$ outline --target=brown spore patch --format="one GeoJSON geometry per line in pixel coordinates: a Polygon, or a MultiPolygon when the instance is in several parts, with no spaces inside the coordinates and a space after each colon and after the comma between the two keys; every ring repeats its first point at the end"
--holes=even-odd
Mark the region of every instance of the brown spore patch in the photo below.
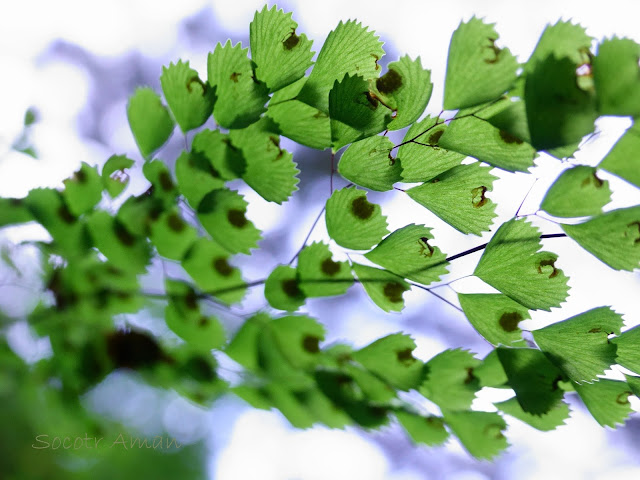
{"type": "Polygon", "coordinates": [[[602,331],[603,330],[599,327],[596,327],[589,330],[588,333],[601,333],[602,331]]]}
{"type": "Polygon", "coordinates": [[[186,227],[185,222],[175,213],[171,213],[167,218],[167,224],[170,229],[175,232],[178,233],[182,232],[186,227]]]}
{"type": "Polygon", "coordinates": [[[365,220],[371,217],[374,211],[374,205],[367,201],[366,197],[364,195],[356,198],[351,202],[351,210],[354,215],[359,218],[365,220]]]}
{"type": "Polygon", "coordinates": [[[237,228],[242,228],[244,227],[249,223],[245,216],[245,212],[243,210],[235,209],[230,209],[227,213],[227,218],[230,224],[237,228]]]}
{"type": "Polygon", "coordinates": [[[421,255],[425,257],[431,257],[433,254],[435,250],[434,249],[428,242],[429,239],[426,237],[420,237],[418,243],[420,246],[420,255],[421,255]]]}
{"type": "Polygon", "coordinates": [[[336,274],[340,271],[340,265],[339,263],[334,261],[330,258],[326,258],[321,264],[321,269],[323,273],[327,275],[332,276],[336,274]]]}
{"type": "Polygon", "coordinates": [[[124,245],[129,247],[135,245],[135,238],[124,226],[120,221],[116,220],[114,222],[114,232],[119,241],[124,245]]]}
{"type": "Polygon", "coordinates": [[[465,370],[467,374],[465,378],[463,384],[467,385],[473,382],[473,381],[477,379],[473,373],[473,367],[466,367],[465,370]]]}
{"type": "Polygon", "coordinates": [[[219,257],[214,259],[212,263],[215,270],[221,275],[225,277],[230,276],[233,272],[233,266],[232,268],[224,257],[219,257]]]}
{"type": "Polygon", "coordinates": [[[386,298],[393,303],[400,303],[404,300],[402,296],[405,290],[404,286],[397,282],[389,282],[384,285],[383,292],[386,298]]]}
{"type": "Polygon", "coordinates": [[[76,222],[76,217],[71,213],[66,204],[63,204],[58,208],[57,213],[58,215],[62,221],[68,224],[72,224],[76,222]]]}
{"type": "Polygon", "coordinates": [[[240,72],[233,72],[230,76],[230,80],[234,82],[234,83],[238,83],[240,75],[242,75],[242,73],[240,72]]]}
{"type": "Polygon", "coordinates": [[[502,329],[506,332],[510,333],[516,331],[518,328],[518,323],[523,320],[523,316],[518,312],[507,312],[502,314],[499,319],[499,324],[502,329]]]}
{"type": "Polygon", "coordinates": [[[286,279],[281,281],[281,287],[284,292],[288,297],[296,299],[304,298],[303,292],[300,289],[298,283],[295,279],[286,279]]]}
{"type": "Polygon", "coordinates": [[[319,352],[320,350],[319,346],[320,338],[316,336],[310,335],[305,335],[302,341],[302,347],[306,352],[314,354],[319,352]]]}
{"type": "Polygon", "coordinates": [[[198,321],[198,326],[203,328],[209,325],[209,320],[206,316],[202,315],[201,315],[198,321]]]}
{"type": "Polygon", "coordinates": [[[441,138],[444,133],[444,128],[440,130],[436,131],[431,134],[428,139],[428,143],[434,145],[436,145],[441,138]]]}
{"type": "Polygon", "coordinates": [[[193,90],[193,84],[194,84],[198,85],[201,89],[202,93],[206,93],[207,86],[198,76],[194,76],[187,80],[186,85],[188,91],[190,94],[193,90]]]}
{"type": "Polygon", "coordinates": [[[189,289],[189,291],[185,294],[184,299],[184,303],[186,307],[190,310],[196,310],[198,307],[198,297],[194,290],[193,289],[189,289]]]}
{"type": "Polygon", "coordinates": [[[616,397],[616,403],[620,404],[621,405],[625,405],[629,404],[628,397],[634,394],[630,391],[626,391],[621,393],[616,397]]]}
{"type": "Polygon", "coordinates": [[[635,221],[635,222],[628,223],[627,228],[629,230],[624,232],[625,237],[628,237],[630,233],[632,235],[636,235],[636,238],[634,240],[634,244],[640,244],[640,221],[635,221]],[[637,232],[633,232],[633,230],[636,230],[637,228],[637,232]]]}
{"type": "Polygon", "coordinates": [[[83,184],[87,182],[88,178],[86,173],[83,169],[77,170],[79,171],[74,172],[74,178],[78,183],[83,184]]]}
{"type": "Polygon", "coordinates": [[[291,50],[296,47],[299,43],[300,42],[300,38],[296,33],[295,28],[292,28],[292,30],[285,40],[282,42],[285,49],[286,50],[291,50]]]}
{"type": "Polygon", "coordinates": [[[524,141],[514,135],[504,130],[500,130],[499,133],[500,136],[503,141],[508,144],[522,144],[523,142],[524,141]]]}
{"type": "Polygon", "coordinates": [[[415,363],[416,359],[412,354],[412,349],[408,348],[397,352],[396,357],[397,355],[397,360],[401,363],[408,366],[414,363],[415,363]]]}
{"type": "Polygon", "coordinates": [[[158,180],[162,189],[162,190],[167,192],[172,190],[174,189],[174,185],[170,175],[167,171],[164,170],[160,172],[158,176],[158,180]]]}
{"type": "Polygon", "coordinates": [[[552,272],[550,273],[548,278],[552,278],[557,276],[559,273],[558,269],[556,269],[555,264],[555,259],[544,259],[539,262],[537,269],[540,274],[546,273],[543,269],[544,267],[548,267],[548,266],[552,267],[552,272]]]}
{"type": "Polygon", "coordinates": [[[485,195],[488,189],[484,186],[479,186],[471,190],[472,197],[471,201],[473,208],[479,208],[483,206],[488,202],[488,198],[485,195]]]}
{"type": "Polygon", "coordinates": [[[401,75],[396,71],[392,69],[376,80],[376,87],[379,92],[384,94],[388,94],[392,93],[400,88],[403,84],[403,80],[401,75]]]}

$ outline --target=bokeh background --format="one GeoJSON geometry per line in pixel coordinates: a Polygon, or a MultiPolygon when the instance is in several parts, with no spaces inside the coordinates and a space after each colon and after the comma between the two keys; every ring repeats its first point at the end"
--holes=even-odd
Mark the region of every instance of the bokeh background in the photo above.
{"type": "MultiPolygon", "coordinates": [[[[249,22],[265,2],[248,0],[184,0],[180,2],[60,0],[9,1],[0,4],[0,195],[21,197],[36,186],[58,187],[83,162],[101,166],[113,152],[140,158],[126,120],[126,103],[136,86],[149,85],[159,90],[161,67],[182,57],[206,78],[206,54],[227,37],[248,47],[249,22]],[[26,133],[21,130],[26,109],[35,106],[38,121],[26,133]],[[37,159],[11,148],[17,143],[34,148],[37,159]]],[[[202,445],[208,478],[224,480],[425,479],[640,479],[640,416],[634,415],[618,430],[601,429],[579,402],[571,401],[572,414],[566,425],[549,434],[540,432],[509,418],[510,449],[493,462],[474,461],[454,439],[436,449],[413,446],[401,429],[393,425],[372,433],[350,428],[336,432],[319,426],[302,432],[291,428],[279,412],[256,411],[234,397],[221,397],[210,410],[197,407],[173,393],[150,388],[129,373],[115,372],[82,399],[86,407],[147,436],[164,432],[186,444],[202,445]]],[[[640,7],[635,0],[581,1],[410,1],[290,0],[276,3],[293,14],[299,29],[315,41],[315,52],[339,21],[356,18],[376,31],[386,43],[382,66],[406,53],[431,69],[434,91],[426,113],[437,114],[441,109],[448,42],[459,22],[476,15],[496,23],[501,44],[526,61],[545,25],[561,18],[581,23],[597,39],[616,34],[640,41],[640,7]]],[[[402,314],[382,314],[356,286],[344,297],[309,300],[303,309],[327,325],[327,343],[345,339],[360,348],[380,336],[399,331],[410,333],[419,345],[414,355],[425,360],[446,348],[463,347],[484,356],[490,348],[453,306],[421,289],[405,294],[407,307],[402,314]]],[[[234,185],[250,200],[249,218],[265,232],[260,251],[236,261],[247,278],[263,278],[275,265],[286,262],[297,251],[329,194],[330,155],[284,141],[302,171],[299,191],[282,207],[267,203],[240,183],[234,185]]],[[[560,255],[559,264],[570,277],[571,296],[561,311],[535,312],[523,327],[535,329],[597,306],[611,305],[624,316],[626,328],[640,324],[640,274],[614,272],[565,239],[547,239],[544,246],[560,255]]],[[[35,248],[18,245],[22,240],[46,238],[46,233],[32,225],[0,230],[0,249],[9,252],[18,269],[0,263],[0,309],[13,318],[23,318],[37,302],[40,289],[35,248]]],[[[524,198],[521,212],[534,213],[545,191],[567,164],[541,157],[532,175],[500,173],[492,197],[498,204],[495,228],[513,215],[524,198]]],[[[370,194],[388,216],[391,230],[415,222],[433,227],[437,245],[450,255],[485,242],[490,236],[466,238],[400,193],[370,194]]],[[[575,161],[595,166],[629,125],[629,120],[608,118],[598,121],[597,134],[586,142],[575,161]]],[[[35,338],[24,321],[17,321],[5,332],[12,348],[31,364],[51,353],[47,340],[35,338]]],[[[163,324],[161,303],[119,320],[167,337],[172,335],[163,324]]],[[[247,313],[265,306],[260,286],[232,311],[218,312],[230,332],[238,328],[247,313]]],[[[640,193],[621,180],[603,173],[615,192],[607,210],[640,203],[640,193]]],[[[466,278],[436,290],[439,295],[455,304],[457,292],[491,291],[478,280],[466,278]]],[[[479,257],[479,253],[456,261],[444,282],[470,275],[479,257]]],[[[176,134],[159,156],[170,162],[184,145],[176,134]]],[[[491,401],[504,399],[490,391],[481,394],[473,406],[492,410],[491,401]]],[[[161,265],[153,265],[145,285],[160,288],[162,284],[161,265]]],[[[127,192],[137,194],[146,189],[143,177],[133,173],[127,192]]],[[[541,217],[531,219],[547,233],[556,233],[559,227],[541,217]]],[[[237,367],[220,355],[221,366],[232,381],[237,367]]],[[[327,239],[322,220],[310,240],[327,239]]],[[[336,177],[337,188],[347,183],[336,177]]]]}

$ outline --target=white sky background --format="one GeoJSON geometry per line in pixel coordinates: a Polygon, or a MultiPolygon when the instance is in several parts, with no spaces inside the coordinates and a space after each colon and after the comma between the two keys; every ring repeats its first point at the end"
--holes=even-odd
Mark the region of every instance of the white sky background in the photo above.
{"type": "MultiPolygon", "coordinates": [[[[68,62],[50,61],[43,54],[54,39],[63,39],[109,61],[134,50],[163,64],[183,56],[205,76],[206,52],[186,42],[180,21],[201,11],[214,17],[221,34],[230,35],[234,41],[247,38],[249,22],[264,2],[246,0],[161,2],[148,0],[114,0],[97,2],[84,0],[2,1],[0,7],[0,153],[19,132],[26,107],[36,105],[43,120],[35,127],[33,140],[42,157],[36,161],[16,152],[4,155],[0,161],[0,195],[22,196],[35,186],[58,186],[82,161],[100,165],[114,151],[136,152],[127,124],[123,101],[106,114],[103,125],[110,132],[108,145],[78,138],[78,119],[91,95],[101,94],[92,90],[91,78],[86,70],[68,62]]],[[[410,447],[397,430],[363,438],[356,430],[332,431],[322,428],[302,432],[290,429],[279,414],[246,409],[226,400],[202,417],[212,422],[212,475],[221,480],[266,479],[390,479],[394,480],[516,478],[521,479],[554,478],[625,479],[640,478],[636,449],[621,446],[627,437],[623,430],[612,433],[600,427],[577,406],[566,426],[544,435],[514,420],[507,435],[514,447],[493,466],[470,460],[455,440],[440,450],[410,447]],[[389,456],[384,436],[407,447],[402,462],[389,456]]],[[[278,4],[293,12],[299,28],[316,42],[316,51],[338,21],[356,18],[382,36],[391,61],[403,54],[421,57],[423,66],[431,69],[435,89],[427,112],[440,112],[448,42],[459,22],[475,14],[496,23],[500,46],[507,46],[523,61],[529,55],[546,23],[569,17],[587,27],[588,33],[597,38],[615,34],[640,40],[640,11],[637,1],[538,1],[534,3],[511,1],[364,1],[330,0],[315,2],[297,0],[278,4]]],[[[347,338],[359,347],[387,333],[403,330],[413,335],[418,344],[417,356],[426,360],[448,346],[483,348],[460,314],[422,292],[411,292],[404,316],[380,315],[373,307],[311,301],[309,308],[330,317],[338,315],[348,320],[329,333],[332,338],[347,338]],[[417,327],[422,321],[430,323],[434,336],[417,327]]],[[[560,313],[535,313],[528,326],[534,329],[600,305],[611,305],[624,316],[627,327],[640,324],[639,274],[613,272],[563,238],[545,241],[545,247],[560,254],[559,264],[571,278],[571,297],[560,313]]],[[[413,222],[433,226],[437,244],[451,254],[487,241],[489,236],[465,238],[401,195],[386,207],[393,229],[413,222]]],[[[493,196],[503,221],[511,217],[532,182],[532,176],[508,175],[509,179],[495,183],[493,196]]],[[[602,132],[577,160],[595,165],[629,123],[614,121],[599,124],[602,132]]],[[[536,174],[541,175],[522,210],[533,213],[549,184],[566,165],[542,160],[536,174]]],[[[616,193],[608,209],[640,203],[639,191],[604,173],[616,193]]],[[[280,213],[263,202],[265,210],[251,212],[258,226],[286,225],[280,213]]],[[[473,255],[455,263],[450,279],[470,273],[479,257],[473,255]]],[[[163,420],[167,428],[184,428],[174,404],[163,420]]],[[[470,280],[456,283],[458,291],[477,291],[478,285],[470,280]]],[[[536,218],[534,222],[551,234],[559,228],[536,218]]],[[[301,228],[294,236],[290,251],[303,240],[306,230],[301,228]]],[[[441,293],[454,300],[455,293],[444,288],[441,293]]],[[[475,405],[490,409],[490,403],[479,401],[475,405]]],[[[312,238],[323,239],[323,227],[312,238]]],[[[264,257],[265,263],[279,260],[264,257]]]]}

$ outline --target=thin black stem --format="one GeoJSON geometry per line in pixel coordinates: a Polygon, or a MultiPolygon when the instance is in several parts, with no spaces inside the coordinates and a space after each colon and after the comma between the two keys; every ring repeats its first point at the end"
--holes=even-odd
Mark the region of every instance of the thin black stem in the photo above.
{"type": "Polygon", "coordinates": [[[291,265],[295,260],[306,245],[310,237],[326,208],[326,204],[321,210],[314,221],[301,246],[300,248],[291,259],[288,263],[288,265],[291,265]]]}
{"type": "Polygon", "coordinates": [[[459,307],[442,296],[433,291],[431,288],[412,282],[407,282],[409,283],[413,286],[415,286],[430,293],[432,295],[451,306],[452,307],[457,310],[461,312],[463,312],[463,310],[459,307]]]}

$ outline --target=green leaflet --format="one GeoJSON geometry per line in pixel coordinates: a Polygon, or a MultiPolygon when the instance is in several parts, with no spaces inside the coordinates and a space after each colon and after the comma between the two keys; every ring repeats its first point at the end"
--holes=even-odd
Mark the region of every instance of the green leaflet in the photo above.
{"type": "Polygon", "coordinates": [[[153,196],[161,200],[164,207],[169,208],[175,205],[179,192],[167,167],[161,160],[152,160],[143,164],[143,173],[146,179],[152,184],[153,190],[153,196]]]}
{"type": "Polygon", "coordinates": [[[292,158],[292,154],[280,148],[280,138],[276,131],[275,125],[265,116],[261,120],[241,130],[233,130],[229,133],[232,144],[241,150],[246,162],[246,167],[242,177],[244,181],[266,200],[280,204],[288,199],[297,188],[298,179],[296,175],[300,172],[292,158]]]}
{"type": "Polygon", "coordinates": [[[561,58],[566,57],[571,60],[574,64],[578,65],[590,62],[590,55],[589,51],[592,43],[592,38],[586,34],[585,30],[582,26],[566,21],[559,20],[556,24],[547,26],[539,39],[534,51],[528,61],[524,66],[525,73],[528,74],[534,69],[537,63],[546,59],[551,55],[561,58]]]}
{"type": "Polygon", "coordinates": [[[402,168],[401,176],[403,182],[425,182],[446,171],[458,165],[466,156],[462,154],[439,147],[438,142],[448,127],[442,120],[428,116],[419,122],[413,124],[408,130],[398,151],[397,156],[402,168]]]}
{"type": "Polygon", "coordinates": [[[375,93],[375,97],[390,109],[394,111],[395,115],[387,127],[390,130],[397,130],[413,124],[423,113],[430,99],[433,87],[430,70],[423,69],[419,56],[414,62],[406,55],[398,60],[389,64],[387,73],[374,81],[370,80],[371,90],[375,93]]]}
{"type": "Polygon", "coordinates": [[[229,39],[223,47],[219,42],[213,52],[209,53],[207,64],[209,85],[215,88],[216,100],[213,111],[214,118],[219,125],[226,128],[244,128],[256,121],[265,110],[265,105],[268,100],[268,89],[263,83],[255,81],[254,76],[252,62],[247,55],[247,48],[243,49],[239,42],[233,47],[229,39]]]}
{"type": "Polygon", "coordinates": [[[618,176],[640,188],[640,158],[637,153],[640,149],[640,122],[635,121],[632,125],[616,143],[597,167],[608,171],[618,176]]]}
{"type": "Polygon", "coordinates": [[[497,355],[507,376],[509,386],[515,391],[518,402],[523,411],[535,415],[547,414],[563,397],[564,392],[557,384],[565,378],[563,372],[547,359],[542,351],[530,348],[513,348],[497,347],[497,355]]]}
{"type": "Polygon", "coordinates": [[[640,343],[640,325],[624,332],[618,337],[611,338],[611,342],[616,346],[616,363],[637,373],[640,373],[640,350],[638,346],[640,343]]]}
{"type": "Polygon", "coordinates": [[[245,171],[246,165],[246,160],[242,157],[242,152],[231,144],[229,137],[217,130],[202,130],[195,135],[192,142],[192,150],[205,156],[210,163],[213,170],[218,173],[220,178],[226,181],[241,177],[245,171]]]}
{"type": "Polygon", "coordinates": [[[493,166],[509,171],[526,171],[533,166],[533,160],[536,155],[536,150],[530,145],[519,138],[505,131],[495,127],[488,122],[477,118],[460,116],[451,121],[444,133],[439,139],[438,144],[446,149],[458,152],[465,155],[474,157],[493,166]]]}
{"type": "Polygon", "coordinates": [[[397,397],[395,390],[383,379],[357,363],[352,362],[340,366],[343,372],[349,375],[362,393],[362,397],[374,402],[386,403],[391,402],[397,397]]]}
{"type": "Polygon", "coordinates": [[[246,368],[251,371],[257,371],[259,367],[258,356],[258,337],[264,325],[269,321],[270,317],[264,313],[259,313],[246,320],[235,334],[225,349],[226,355],[246,368]]]}
{"type": "Polygon", "coordinates": [[[337,80],[329,93],[329,112],[331,129],[332,147],[334,152],[346,145],[355,141],[375,135],[385,130],[392,117],[392,111],[385,105],[377,100],[369,91],[369,84],[361,75],[352,76],[348,74],[341,81],[337,80]]]}
{"type": "Polygon", "coordinates": [[[425,379],[420,385],[419,392],[444,410],[451,411],[465,410],[469,409],[477,391],[482,387],[474,374],[474,368],[478,367],[482,362],[474,357],[471,352],[459,349],[444,351],[429,360],[425,365],[425,379]]]}
{"type": "Polygon", "coordinates": [[[575,389],[589,411],[597,422],[602,426],[608,426],[612,428],[616,428],[618,424],[623,424],[632,411],[628,398],[633,393],[630,386],[625,382],[607,379],[600,379],[598,382],[579,384],[574,384],[575,389]]]}
{"type": "Polygon", "coordinates": [[[611,200],[611,192],[608,181],[599,179],[596,173],[596,168],[583,165],[579,165],[564,171],[555,181],[546,194],[540,206],[541,209],[556,217],[575,217],[601,214],[602,208],[611,200]]]}
{"type": "Polygon", "coordinates": [[[129,177],[124,170],[131,168],[135,162],[124,155],[112,155],[103,166],[101,175],[103,187],[109,194],[111,198],[115,198],[125,189],[129,182],[129,177]]]}
{"type": "Polygon", "coordinates": [[[179,61],[174,66],[173,62],[167,67],[163,67],[160,79],[164,95],[174,117],[183,132],[187,132],[204,124],[211,115],[213,110],[215,96],[213,90],[199,78],[198,72],[191,68],[188,62],[179,61]]]}
{"type": "Polygon", "coordinates": [[[332,254],[328,246],[324,243],[313,243],[306,247],[299,253],[297,269],[299,285],[303,293],[308,297],[315,297],[341,295],[345,293],[349,287],[353,284],[353,279],[348,262],[336,262],[332,260],[332,254]]]}
{"type": "Polygon", "coordinates": [[[149,237],[153,245],[156,247],[158,254],[171,260],[181,261],[189,248],[191,247],[198,237],[198,231],[193,226],[186,223],[180,214],[177,208],[175,207],[164,212],[154,221],[150,225],[150,232],[149,237]]]}
{"type": "Polygon", "coordinates": [[[401,175],[402,168],[397,159],[392,158],[390,153],[393,147],[392,143],[386,136],[374,136],[353,143],[343,152],[338,165],[338,172],[346,179],[360,186],[378,191],[385,191],[393,188],[393,184],[402,180],[401,175]]]}
{"type": "Polygon", "coordinates": [[[179,189],[186,199],[192,208],[196,209],[204,197],[213,190],[224,187],[224,182],[219,172],[215,170],[205,155],[200,153],[183,151],[177,159],[175,166],[175,173],[179,189]]]}
{"type": "Polygon", "coordinates": [[[91,167],[87,163],[82,162],[80,169],[74,173],[73,177],[63,180],[65,188],[62,193],[65,203],[68,207],[70,212],[77,217],[92,210],[102,197],[102,181],[96,167],[91,167]]]}
{"type": "Polygon", "coordinates": [[[430,446],[437,446],[442,444],[448,439],[449,435],[445,428],[443,418],[435,416],[425,416],[402,410],[398,410],[394,412],[397,419],[414,443],[421,443],[430,446]]]}
{"type": "Polygon", "coordinates": [[[616,345],[607,340],[610,334],[619,334],[623,322],[621,316],[608,307],[600,307],[551,325],[533,332],[534,339],[542,351],[574,382],[589,382],[597,380],[597,375],[602,374],[616,362],[616,345]]]}
{"type": "Polygon", "coordinates": [[[479,459],[491,459],[508,447],[508,443],[503,433],[507,426],[504,420],[499,414],[491,412],[469,411],[459,411],[455,412],[443,412],[445,422],[459,439],[462,444],[470,454],[479,459]]]}
{"type": "Polygon", "coordinates": [[[625,375],[625,378],[631,390],[636,397],[640,397],[640,377],[636,376],[633,376],[625,375]]]}
{"type": "Polygon", "coordinates": [[[291,13],[286,13],[274,6],[270,9],[265,5],[261,11],[255,13],[254,18],[250,25],[250,38],[251,56],[256,65],[255,72],[256,78],[266,84],[270,91],[278,90],[292,83],[300,78],[312,64],[311,60],[314,54],[311,50],[313,41],[307,39],[305,34],[297,35],[296,30],[298,24],[292,20],[291,13]]]}
{"type": "Polygon", "coordinates": [[[186,283],[166,278],[165,283],[166,291],[169,297],[169,302],[165,309],[165,318],[168,327],[192,347],[198,350],[207,352],[212,349],[221,347],[225,341],[225,332],[219,321],[214,317],[202,315],[198,303],[198,298],[193,289],[186,283]]]}
{"type": "Polygon", "coordinates": [[[297,368],[306,370],[313,369],[318,363],[322,353],[319,347],[319,342],[323,341],[325,336],[325,331],[324,326],[308,316],[297,315],[277,318],[267,323],[266,328],[270,329],[273,333],[275,340],[283,354],[290,364],[297,368]]]}
{"type": "Polygon", "coordinates": [[[508,379],[498,356],[498,349],[494,349],[482,360],[482,364],[474,368],[474,374],[482,387],[505,388],[509,388],[508,379]]]}
{"type": "Polygon", "coordinates": [[[586,250],[611,267],[617,270],[633,270],[639,267],[640,263],[640,206],[613,210],[576,225],[562,225],[563,230],[586,250]]]}
{"type": "Polygon", "coordinates": [[[224,189],[218,189],[207,194],[200,203],[197,210],[197,216],[204,228],[216,242],[225,248],[231,253],[242,253],[249,254],[250,249],[257,247],[257,243],[261,238],[261,233],[246,216],[247,203],[242,196],[235,191],[224,189]]]}
{"type": "Polygon", "coordinates": [[[480,166],[477,162],[472,164],[456,166],[421,185],[407,190],[408,196],[418,203],[427,208],[447,223],[463,233],[481,235],[483,231],[489,231],[492,222],[496,215],[495,210],[496,205],[486,196],[487,191],[492,191],[493,181],[497,178],[489,173],[492,168],[480,166]]]}
{"type": "Polygon", "coordinates": [[[551,431],[564,424],[564,421],[569,418],[570,410],[568,405],[564,402],[559,402],[546,413],[542,415],[535,415],[525,412],[520,405],[516,397],[514,397],[505,401],[494,404],[496,408],[507,414],[520,420],[541,431],[551,431]]]}
{"type": "Polygon", "coordinates": [[[400,277],[388,271],[354,263],[353,262],[352,267],[358,279],[373,302],[386,312],[395,311],[401,311],[404,307],[404,301],[403,296],[404,292],[410,290],[411,286],[400,277]]]}
{"type": "Polygon", "coordinates": [[[295,141],[296,142],[309,147],[321,150],[330,147],[332,143],[331,136],[331,126],[328,114],[321,111],[300,101],[294,99],[285,101],[282,103],[274,103],[275,94],[267,110],[267,115],[276,123],[282,135],[295,141]]]}
{"type": "Polygon", "coordinates": [[[374,33],[369,31],[359,23],[350,20],[345,23],[341,21],[336,28],[328,36],[323,45],[313,69],[297,98],[301,101],[317,108],[325,113],[329,113],[329,91],[334,87],[334,82],[342,79],[345,74],[362,76],[366,80],[377,77],[380,68],[377,62],[385,53],[382,47],[382,43],[374,33]]]}
{"type": "Polygon", "coordinates": [[[492,24],[487,24],[473,16],[468,23],[461,23],[454,33],[451,39],[447,63],[444,97],[444,109],[451,110],[474,106],[497,98],[510,88],[516,80],[517,61],[507,48],[499,48],[494,44],[499,37],[492,24]]]}
{"type": "Polygon", "coordinates": [[[526,104],[527,117],[531,138],[531,143],[537,150],[546,150],[579,142],[584,136],[594,131],[594,122],[597,117],[595,95],[592,87],[580,83],[580,76],[577,72],[579,65],[568,58],[558,58],[552,55],[536,63],[526,80],[524,96],[526,104]]]}
{"type": "Polygon", "coordinates": [[[186,272],[190,275],[199,289],[205,293],[213,296],[227,303],[236,303],[241,301],[246,292],[246,287],[239,270],[228,263],[229,252],[211,240],[201,237],[194,242],[184,256],[181,263],[186,272]]]}
{"type": "Polygon", "coordinates": [[[637,61],[640,56],[640,45],[630,39],[613,37],[612,39],[605,39],[599,44],[597,54],[593,60],[593,75],[597,96],[599,110],[602,115],[623,115],[636,116],[640,115],[640,66],[637,61]]]}
{"type": "Polygon", "coordinates": [[[297,272],[295,268],[285,265],[278,265],[271,273],[265,282],[264,293],[266,299],[273,308],[289,311],[295,311],[304,304],[306,298],[300,287],[297,277],[297,272]]]}
{"type": "Polygon", "coordinates": [[[173,131],[174,127],[174,123],[169,114],[168,110],[163,106],[159,96],[149,87],[138,88],[134,94],[130,99],[127,108],[127,114],[130,127],[134,137],[142,156],[146,158],[166,143],[173,131]]]}
{"type": "Polygon", "coordinates": [[[402,277],[410,279],[423,284],[428,285],[436,281],[443,275],[447,273],[447,263],[445,254],[436,246],[432,246],[429,242],[434,237],[430,234],[431,229],[421,225],[409,224],[386,237],[383,241],[365,256],[369,260],[402,277]]]}
{"type": "Polygon", "coordinates": [[[33,216],[26,205],[24,199],[20,198],[0,198],[0,228],[5,226],[24,223],[34,220],[33,216]]]}
{"type": "Polygon", "coordinates": [[[115,219],[106,211],[99,210],[92,213],[87,221],[88,230],[96,247],[115,266],[124,271],[138,273],[144,273],[151,258],[150,248],[145,238],[132,235],[119,221],[115,219]]]}
{"type": "Polygon", "coordinates": [[[379,339],[352,354],[352,358],[373,373],[381,378],[394,387],[401,390],[407,390],[418,387],[422,379],[424,363],[412,356],[412,352],[416,347],[415,343],[410,336],[400,333],[396,333],[379,339]]]}
{"type": "Polygon", "coordinates": [[[476,276],[529,309],[540,309],[549,311],[551,307],[557,307],[566,299],[569,288],[567,284],[568,279],[561,270],[554,266],[558,256],[546,251],[539,252],[541,246],[539,231],[524,219],[517,220],[513,219],[503,224],[494,235],[485,250],[474,272],[476,276]]]}
{"type": "Polygon", "coordinates": [[[504,294],[465,294],[459,293],[458,297],[462,308],[468,320],[473,326],[487,341],[496,346],[500,344],[507,346],[526,346],[522,336],[522,332],[518,326],[519,322],[531,318],[528,310],[504,294]]]}
{"type": "Polygon", "coordinates": [[[151,223],[156,220],[164,210],[162,200],[154,196],[143,194],[142,195],[129,197],[122,205],[118,211],[116,217],[126,229],[134,235],[141,236],[146,236],[150,233],[151,223]]]}
{"type": "Polygon", "coordinates": [[[326,204],[326,223],[329,236],[338,244],[346,248],[358,250],[366,250],[379,243],[382,238],[388,233],[386,217],[382,215],[380,206],[368,202],[366,192],[353,188],[345,188],[333,192],[326,204]]]}

